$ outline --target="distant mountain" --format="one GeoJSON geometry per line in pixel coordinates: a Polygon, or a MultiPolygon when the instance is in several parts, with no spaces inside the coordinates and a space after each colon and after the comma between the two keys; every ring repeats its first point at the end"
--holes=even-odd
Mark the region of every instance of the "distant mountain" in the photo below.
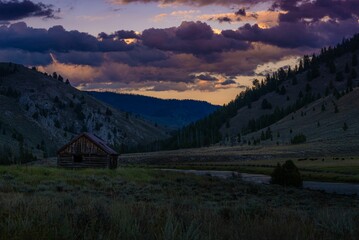
{"type": "Polygon", "coordinates": [[[212,105],[208,102],[191,100],[174,100],[176,99],[165,100],[152,97],[128,94],[122,94],[107,92],[90,92],[91,95],[119,110],[134,114],[137,114],[148,120],[157,124],[169,127],[174,129],[182,127],[205,117],[212,113],[220,107],[218,106],[212,105]]]}
{"type": "Polygon", "coordinates": [[[239,94],[237,98],[225,106],[219,109],[206,118],[196,122],[179,131],[169,140],[163,142],[162,149],[170,149],[187,148],[208,146],[216,144],[233,145],[271,145],[292,144],[302,141],[304,136],[307,143],[318,142],[354,143],[353,138],[359,131],[358,119],[359,115],[359,65],[358,61],[359,51],[359,33],[350,39],[346,40],[334,47],[324,47],[319,55],[304,56],[295,68],[281,69],[267,76],[263,80],[255,81],[253,87],[239,94]]]}
{"type": "Polygon", "coordinates": [[[80,91],[63,81],[62,77],[55,74],[51,76],[39,72],[35,69],[29,69],[21,65],[10,63],[0,63],[0,163],[20,159],[31,158],[33,154],[38,157],[55,156],[56,150],[80,132],[92,132],[104,140],[118,150],[143,143],[147,143],[156,139],[162,139],[168,136],[164,129],[153,124],[115,109],[96,99],[85,92],[80,91]]]}

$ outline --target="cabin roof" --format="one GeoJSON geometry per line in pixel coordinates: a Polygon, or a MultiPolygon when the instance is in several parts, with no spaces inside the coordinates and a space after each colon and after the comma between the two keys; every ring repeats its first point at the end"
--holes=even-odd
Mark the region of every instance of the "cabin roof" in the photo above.
{"type": "Polygon", "coordinates": [[[85,133],[82,133],[73,139],[68,143],[59,149],[58,152],[59,153],[82,137],[86,137],[87,138],[101,149],[105,152],[110,155],[118,155],[118,153],[107,145],[106,142],[97,136],[91,133],[83,132],[85,133]]]}

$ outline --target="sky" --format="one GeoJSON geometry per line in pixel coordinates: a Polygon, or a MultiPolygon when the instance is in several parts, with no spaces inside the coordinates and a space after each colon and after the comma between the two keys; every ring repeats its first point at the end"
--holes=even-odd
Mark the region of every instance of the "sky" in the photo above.
{"type": "Polygon", "coordinates": [[[359,32],[359,0],[152,0],[0,0],[0,61],[17,63],[36,67],[41,71],[50,73],[56,72],[69,79],[72,85],[82,90],[109,91],[139,94],[163,98],[190,99],[202,100],[221,105],[228,103],[249,86],[254,79],[261,79],[266,74],[278,68],[296,64],[300,56],[317,52],[323,47],[335,44],[359,32]]]}

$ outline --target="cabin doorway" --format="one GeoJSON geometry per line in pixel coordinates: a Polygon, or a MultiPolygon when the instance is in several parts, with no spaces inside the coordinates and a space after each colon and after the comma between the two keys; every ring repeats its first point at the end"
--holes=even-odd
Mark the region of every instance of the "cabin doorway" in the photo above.
{"type": "Polygon", "coordinates": [[[81,163],[83,160],[83,156],[81,155],[73,155],[73,161],[76,163],[81,163]]]}

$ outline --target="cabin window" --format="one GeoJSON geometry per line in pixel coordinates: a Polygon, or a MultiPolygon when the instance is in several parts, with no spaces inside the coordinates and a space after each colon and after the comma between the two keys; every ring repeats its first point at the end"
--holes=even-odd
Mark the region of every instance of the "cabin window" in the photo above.
{"type": "Polygon", "coordinates": [[[73,158],[74,162],[77,163],[81,163],[83,160],[83,156],[81,155],[74,155],[73,158]]]}

